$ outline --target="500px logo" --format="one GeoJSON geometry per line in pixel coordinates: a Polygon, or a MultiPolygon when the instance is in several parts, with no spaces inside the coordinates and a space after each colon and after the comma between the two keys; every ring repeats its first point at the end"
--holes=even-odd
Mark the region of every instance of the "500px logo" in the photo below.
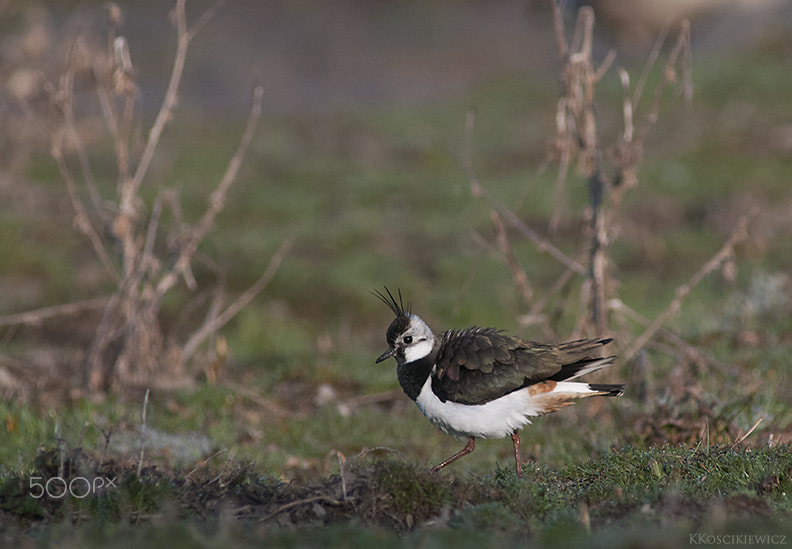
{"type": "Polygon", "coordinates": [[[47,496],[54,499],[60,499],[67,495],[80,499],[84,498],[87,496],[109,488],[116,488],[116,477],[111,478],[103,476],[97,476],[90,479],[85,477],[78,476],[72,478],[68,481],[59,476],[51,477],[45,481],[44,477],[32,476],[30,479],[30,494],[33,498],[38,499],[47,496]]]}

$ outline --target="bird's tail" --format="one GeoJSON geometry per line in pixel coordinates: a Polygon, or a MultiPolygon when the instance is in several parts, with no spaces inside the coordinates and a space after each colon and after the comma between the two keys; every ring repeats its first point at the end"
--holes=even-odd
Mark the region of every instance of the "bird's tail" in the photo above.
{"type": "Polygon", "coordinates": [[[564,407],[569,406],[579,399],[597,396],[620,396],[623,392],[623,385],[617,384],[592,384],[579,382],[563,381],[557,382],[548,380],[528,387],[528,394],[532,406],[537,416],[552,412],[564,407]]]}
{"type": "Polygon", "coordinates": [[[597,393],[598,396],[610,396],[608,397],[622,396],[624,392],[624,384],[588,384],[589,389],[597,393]]]}
{"type": "Polygon", "coordinates": [[[564,365],[559,372],[550,378],[548,378],[554,381],[563,381],[572,380],[611,365],[615,362],[616,356],[601,358],[583,358],[574,363],[564,365]]]}

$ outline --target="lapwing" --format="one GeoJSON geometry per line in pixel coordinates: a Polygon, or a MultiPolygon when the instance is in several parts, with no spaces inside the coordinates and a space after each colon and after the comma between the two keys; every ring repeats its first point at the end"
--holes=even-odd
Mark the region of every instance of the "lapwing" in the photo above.
{"type": "Polygon", "coordinates": [[[578,399],[596,396],[619,396],[623,394],[623,384],[593,384],[571,380],[613,364],[616,356],[601,357],[601,348],[613,339],[582,339],[556,345],[529,342],[507,335],[501,329],[474,327],[446,331],[436,337],[425,322],[405,305],[399,290],[397,301],[386,286],[384,294],[376,289],[373,293],[397,315],[388,328],[386,335],[388,349],[376,359],[376,364],[392,357],[396,359],[398,380],[404,391],[432,423],[445,433],[468,441],[464,448],[432,469],[436,472],[473,451],[476,438],[512,438],[517,476],[522,478],[519,429],[531,422],[531,418],[552,412],[572,404],[578,399]]]}

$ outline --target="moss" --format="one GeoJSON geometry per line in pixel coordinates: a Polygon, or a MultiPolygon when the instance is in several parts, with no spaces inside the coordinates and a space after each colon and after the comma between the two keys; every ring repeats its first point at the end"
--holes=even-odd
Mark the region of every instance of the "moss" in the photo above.
{"type": "Polygon", "coordinates": [[[392,501],[391,509],[395,517],[400,517],[399,523],[410,528],[438,515],[442,506],[448,503],[450,499],[449,484],[439,475],[430,473],[413,465],[398,461],[392,461],[378,467],[375,481],[377,489],[392,501]]]}

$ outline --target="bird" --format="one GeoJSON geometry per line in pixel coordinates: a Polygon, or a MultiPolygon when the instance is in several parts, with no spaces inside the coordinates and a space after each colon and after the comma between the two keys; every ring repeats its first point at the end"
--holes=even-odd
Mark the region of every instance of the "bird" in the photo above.
{"type": "Polygon", "coordinates": [[[559,344],[545,344],[527,341],[508,335],[501,330],[474,326],[463,329],[454,329],[435,335],[427,324],[404,303],[399,289],[397,300],[385,285],[385,294],[376,289],[372,293],[396,315],[386,331],[388,349],[376,359],[376,364],[391,358],[396,359],[398,380],[405,394],[413,400],[428,420],[446,434],[468,441],[463,449],[431,469],[434,473],[474,451],[476,439],[512,437],[517,477],[523,478],[519,431],[524,426],[531,423],[531,418],[552,412],[575,403],[578,399],[596,396],[616,397],[623,394],[624,384],[598,384],[573,381],[577,378],[613,364],[617,356],[600,357],[602,347],[611,342],[613,338],[581,339],[559,344]]]}

